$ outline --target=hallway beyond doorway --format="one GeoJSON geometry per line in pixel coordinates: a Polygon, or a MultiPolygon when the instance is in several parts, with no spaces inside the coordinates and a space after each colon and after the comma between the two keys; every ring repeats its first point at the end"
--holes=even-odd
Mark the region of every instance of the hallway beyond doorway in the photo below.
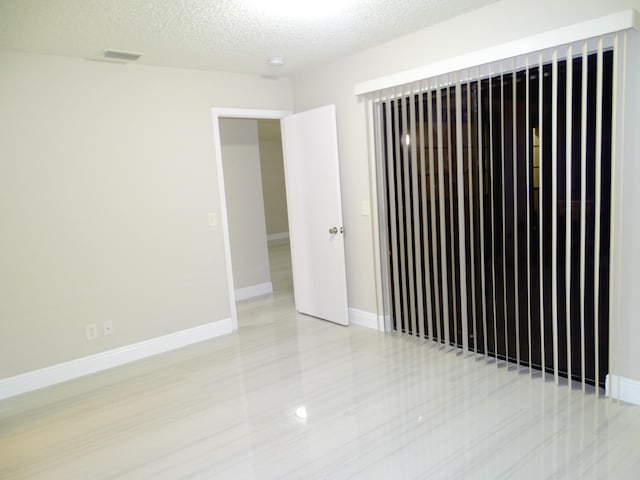
{"type": "Polygon", "coordinates": [[[294,301],[290,246],[288,238],[287,239],[270,240],[268,244],[270,270],[273,287],[273,293],[237,302],[238,320],[238,327],[241,328],[272,323],[285,319],[295,319],[296,314],[294,301]]]}

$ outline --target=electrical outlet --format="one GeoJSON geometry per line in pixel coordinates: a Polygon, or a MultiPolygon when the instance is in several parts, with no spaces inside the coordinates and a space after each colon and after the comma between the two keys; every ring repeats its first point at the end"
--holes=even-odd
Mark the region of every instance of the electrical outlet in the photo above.
{"type": "Polygon", "coordinates": [[[105,336],[110,335],[113,333],[113,325],[112,321],[104,321],[103,324],[103,332],[105,336]]]}
{"type": "Polygon", "coordinates": [[[87,341],[91,341],[96,339],[98,336],[97,325],[94,323],[90,324],[86,324],[85,327],[85,333],[87,341]]]}

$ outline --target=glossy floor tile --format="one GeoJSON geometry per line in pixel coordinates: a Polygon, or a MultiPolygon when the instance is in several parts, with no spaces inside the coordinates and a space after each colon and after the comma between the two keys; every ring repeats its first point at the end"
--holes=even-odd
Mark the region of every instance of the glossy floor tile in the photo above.
{"type": "Polygon", "coordinates": [[[273,246],[275,295],[239,303],[239,332],[48,389],[0,402],[0,479],[184,479],[297,479],[324,478],[401,479],[408,478],[513,479],[579,478],[636,479],[640,470],[640,408],[611,402],[505,366],[396,335],[387,335],[355,326],[343,327],[294,313],[290,279],[287,275],[287,244],[273,246]],[[307,419],[295,415],[298,408],[306,407],[307,419]]]}

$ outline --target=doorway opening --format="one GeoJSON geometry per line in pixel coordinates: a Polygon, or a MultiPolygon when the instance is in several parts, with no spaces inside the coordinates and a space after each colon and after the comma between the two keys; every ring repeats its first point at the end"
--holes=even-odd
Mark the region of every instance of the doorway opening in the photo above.
{"type": "MultiPolygon", "coordinates": [[[[279,127],[280,119],[291,113],[287,111],[215,108],[212,111],[214,144],[216,156],[220,197],[220,222],[223,234],[231,317],[234,330],[238,328],[238,302],[242,302],[242,317],[256,319],[255,311],[245,314],[244,304],[251,299],[259,299],[254,310],[260,310],[260,304],[273,303],[284,288],[292,288],[291,260],[288,241],[288,222],[286,214],[286,196],[283,183],[279,185],[273,178],[267,178],[269,199],[265,200],[264,194],[263,170],[269,170],[281,160],[281,133],[279,127]],[[285,205],[284,220],[281,212],[276,212],[283,201],[285,205]],[[268,222],[271,228],[271,233],[266,232],[268,222]],[[260,143],[260,131],[262,131],[262,150],[260,143]],[[269,234],[273,248],[270,253],[269,234]],[[272,229],[282,229],[278,233],[272,229]],[[266,163],[263,168],[262,159],[266,163]]],[[[278,305],[284,305],[286,301],[278,299],[278,305]]],[[[272,177],[278,177],[277,171],[272,177]]]]}
{"type": "Polygon", "coordinates": [[[275,119],[220,118],[220,134],[233,276],[239,327],[266,324],[294,311],[293,288],[283,153],[280,121],[275,119]]]}

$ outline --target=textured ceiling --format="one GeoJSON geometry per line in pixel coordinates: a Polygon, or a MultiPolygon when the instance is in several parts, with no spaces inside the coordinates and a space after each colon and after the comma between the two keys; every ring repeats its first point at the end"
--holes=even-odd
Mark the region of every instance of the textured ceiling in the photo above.
{"type": "MultiPolygon", "coordinates": [[[[491,3],[497,0],[298,0],[295,4],[299,7],[280,8],[270,12],[266,6],[269,0],[0,0],[0,49],[53,54],[85,58],[101,58],[105,48],[144,53],[138,63],[201,69],[253,73],[267,75],[291,75],[312,69],[328,62],[491,3]],[[287,63],[282,67],[270,67],[265,61],[272,56],[283,56],[287,63]],[[317,9],[322,6],[332,7],[332,14],[324,14],[317,9]]],[[[284,0],[271,0],[280,5],[284,0]]]]}

